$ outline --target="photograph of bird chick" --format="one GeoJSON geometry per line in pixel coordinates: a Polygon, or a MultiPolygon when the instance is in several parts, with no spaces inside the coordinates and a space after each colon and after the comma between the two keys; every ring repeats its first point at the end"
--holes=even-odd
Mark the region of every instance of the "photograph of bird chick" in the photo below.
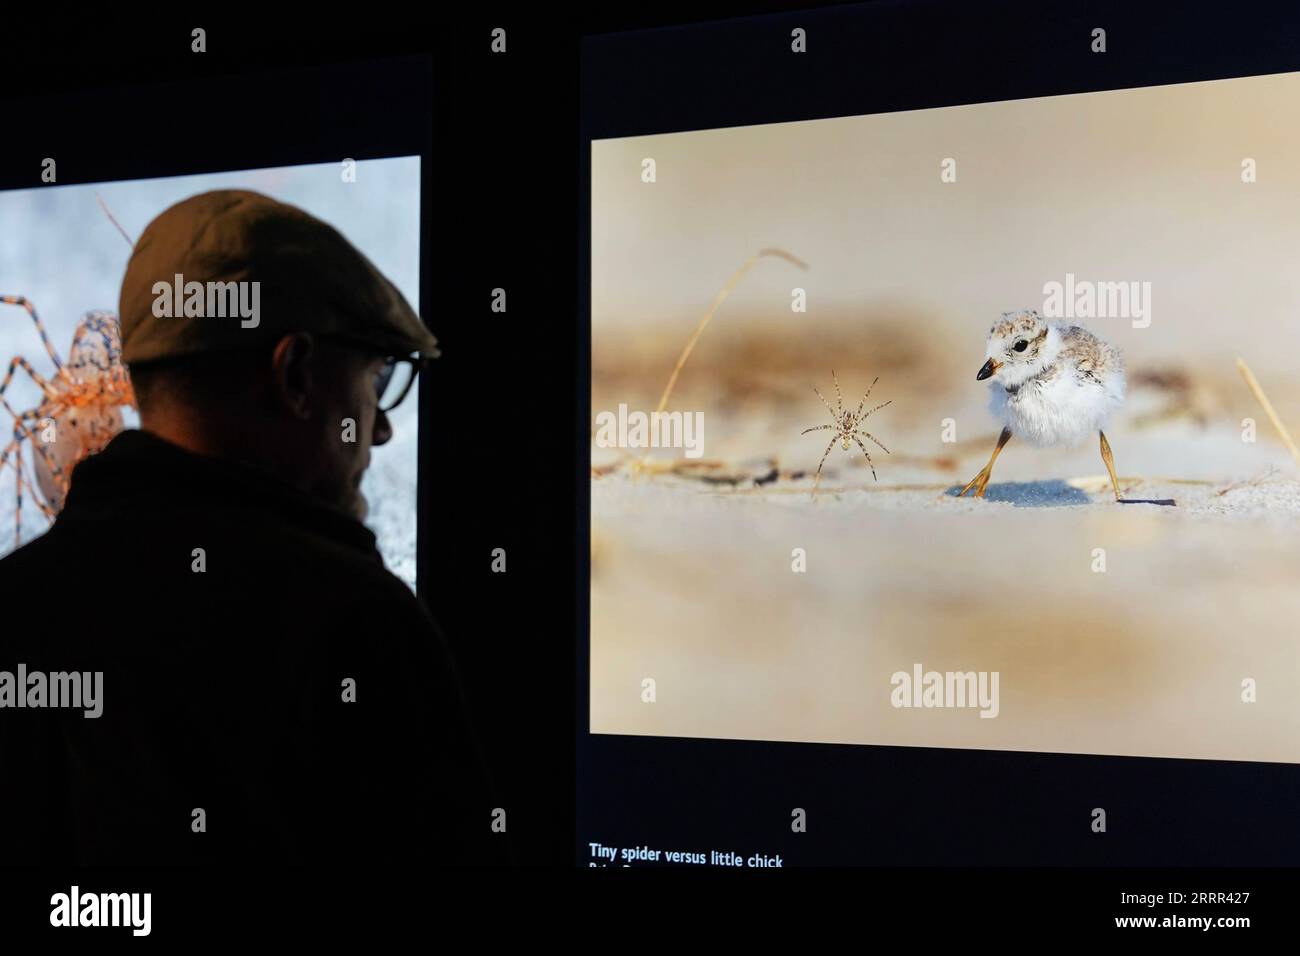
{"type": "Polygon", "coordinates": [[[985,362],[977,374],[977,381],[991,379],[991,410],[1004,426],[988,464],[959,492],[958,498],[974,488],[976,498],[984,496],[995,460],[1014,433],[1037,447],[1064,445],[1076,446],[1093,433],[1100,435],[1100,452],[1111,479],[1116,501],[1122,501],[1110,446],[1102,429],[1113,412],[1124,402],[1126,373],[1120,352],[1083,327],[1048,322],[1035,310],[1005,312],[990,330],[985,362]]]}

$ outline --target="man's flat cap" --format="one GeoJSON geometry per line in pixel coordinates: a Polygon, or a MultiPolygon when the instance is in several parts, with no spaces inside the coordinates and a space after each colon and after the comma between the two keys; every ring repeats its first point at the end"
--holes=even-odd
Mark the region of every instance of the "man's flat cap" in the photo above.
{"type": "Polygon", "coordinates": [[[392,283],[336,229],[300,209],[251,191],[219,190],[193,196],[168,208],[150,223],[137,241],[123,280],[119,302],[124,362],[130,364],[237,349],[272,342],[287,333],[302,331],[351,340],[387,354],[438,357],[437,340],[392,283]]]}

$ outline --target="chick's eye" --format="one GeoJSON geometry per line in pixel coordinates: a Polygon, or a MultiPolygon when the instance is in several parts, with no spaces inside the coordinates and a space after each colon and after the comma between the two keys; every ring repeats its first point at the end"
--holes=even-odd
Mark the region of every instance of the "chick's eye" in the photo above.
{"type": "Polygon", "coordinates": [[[1026,340],[1019,340],[1013,345],[1014,349],[1018,352],[1022,352],[1026,350],[1028,343],[1026,340]]]}

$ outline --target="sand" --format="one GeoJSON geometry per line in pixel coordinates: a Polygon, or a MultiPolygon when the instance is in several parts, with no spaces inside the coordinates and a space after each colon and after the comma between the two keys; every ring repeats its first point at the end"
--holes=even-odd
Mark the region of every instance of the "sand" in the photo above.
{"type": "MultiPolygon", "coordinates": [[[[1110,435],[1128,498],[1177,500],[1177,507],[1115,503],[1096,449],[1040,450],[1009,444],[983,500],[952,496],[987,458],[973,445],[946,469],[917,462],[944,449],[933,437],[916,431],[893,436],[895,456],[876,455],[877,483],[858,454],[833,453],[814,499],[811,479],[786,477],[816,465],[824,440],[795,461],[782,454],[721,466],[717,474],[779,475],[768,484],[716,484],[668,475],[633,475],[626,464],[592,481],[592,728],[594,732],[1272,761],[1300,761],[1300,657],[1295,622],[1300,619],[1300,475],[1281,446],[1264,434],[1252,445],[1227,423],[1202,428],[1178,422],[1137,431],[1120,426],[1110,435]],[[900,709],[891,705],[891,676],[918,664],[927,670],[999,672],[1001,704],[996,719],[981,719],[973,709],[900,709]],[[642,680],[655,680],[656,703],[642,702],[642,680]],[[1242,701],[1245,680],[1255,681],[1256,702],[1242,701]],[[1135,478],[1136,468],[1159,465],[1151,477],[1135,478]],[[807,570],[791,570],[802,548],[807,570]]],[[[593,448],[595,463],[618,458],[593,448]]]]}

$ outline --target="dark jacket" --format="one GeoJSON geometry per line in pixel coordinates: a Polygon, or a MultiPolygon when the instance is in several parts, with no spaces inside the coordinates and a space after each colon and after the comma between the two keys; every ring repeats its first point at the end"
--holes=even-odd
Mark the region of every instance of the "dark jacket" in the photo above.
{"type": "Polygon", "coordinates": [[[51,863],[119,864],[411,862],[473,864],[501,861],[502,844],[490,830],[494,804],[478,748],[473,742],[447,645],[423,603],[384,567],[371,531],[264,472],[191,453],[148,433],[132,429],[76,468],[66,506],[49,532],[0,561],[0,672],[102,672],[103,716],[87,719],[81,710],[0,707],[0,816],[7,838],[0,865],[51,863]],[[344,702],[344,681],[355,681],[355,702],[344,702]],[[195,832],[197,808],[204,811],[207,832],[195,832]],[[198,548],[207,568],[197,572],[198,548]]]}

